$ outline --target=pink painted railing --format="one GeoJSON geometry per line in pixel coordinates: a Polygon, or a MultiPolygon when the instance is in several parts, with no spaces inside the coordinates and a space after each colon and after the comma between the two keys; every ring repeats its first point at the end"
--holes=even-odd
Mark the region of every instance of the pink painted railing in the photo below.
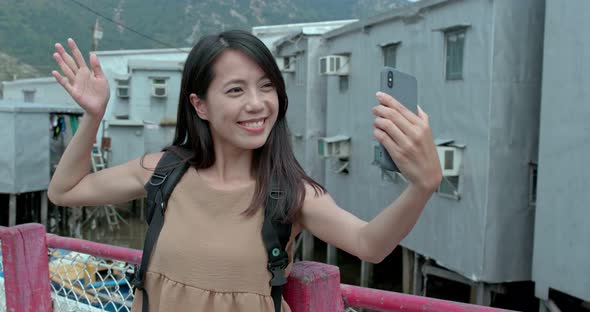
{"type": "MultiPolygon", "coordinates": [[[[48,248],[57,248],[80,252],[98,257],[123,261],[137,265],[141,259],[141,251],[82,240],[62,237],[45,233],[45,228],[39,224],[25,224],[8,228],[0,226],[0,240],[2,244],[3,267],[5,276],[6,310],[13,312],[36,311],[51,311],[52,307],[50,292],[48,261],[48,248]]],[[[315,262],[304,261],[294,263],[284,295],[285,299],[289,304],[293,312],[342,312],[347,307],[364,308],[376,311],[440,312],[479,311],[483,312],[506,311],[493,308],[453,302],[360,287],[340,284],[340,275],[338,267],[315,262]]]]}
{"type": "Polygon", "coordinates": [[[506,310],[449,301],[392,292],[349,285],[341,284],[340,288],[342,296],[347,306],[359,308],[370,309],[374,311],[386,312],[395,311],[417,311],[440,312],[479,311],[483,312],[502,311],[506,310]]]}

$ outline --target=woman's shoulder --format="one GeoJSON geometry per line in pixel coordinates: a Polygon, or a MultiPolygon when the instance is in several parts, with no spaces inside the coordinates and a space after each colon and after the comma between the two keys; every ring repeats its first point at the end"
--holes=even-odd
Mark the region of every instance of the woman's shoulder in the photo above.
{"type": "Polygon", "coordinates": [[[145,183],[152,177],[155,170],[159,167],[165,170],[176,167],[182,163],[186,162],[190,159],[191,155],[191,151],[183,147],[179,146],[172,146],[160,152],[144,154],[143,156],[138,159],[140,165],[142,169],[142,177],[145,183]],[[161,161],[165,154],[170,154],[176,156],[174,157],[167,158],[165,163],[162,163],[161,161]]]}
{"type": "Polygon", "coordinates": [[[312,181],[307,180],[303,178],[303,182],[305,191],[305,202],[315,201],[319,199],[329,195],[326,189],[320,184],[312,180],[312,181]]]}
{"type": "Polygon", "coordinates": [[[145,168],[149,170],[149,169],[154,170],[161,159],[165,152],[158,152],[156,153],[149,153],[144,155],[143,158],[143,164],[145,168]]]}
{"type": "Polygon", "coordinates": [[[165,152],[158,152],[156,153],[150,153],[146,154],[139,158],[137,160],[141,168],[141,176],[143,184],[147,183],[151,177],[161,159],[165,152]]]}

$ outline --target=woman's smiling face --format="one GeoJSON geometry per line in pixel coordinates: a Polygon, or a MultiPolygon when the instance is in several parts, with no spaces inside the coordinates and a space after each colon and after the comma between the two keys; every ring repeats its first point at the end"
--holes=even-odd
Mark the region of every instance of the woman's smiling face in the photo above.
{"type": "Polygon", "coordinates": [[[193,94],[191,96],[191,101],[199,116],[203,119],[208,121],[214,144],[246,150],[254,150],[264,145],[276,121],[278,113],[278,97],[274,86],[261,67],[253,60],[243,53],[235,50],[228,49],[219,56],[213,66],[214,77],[209,86],[205,99],[200,99],[193,94]]]}

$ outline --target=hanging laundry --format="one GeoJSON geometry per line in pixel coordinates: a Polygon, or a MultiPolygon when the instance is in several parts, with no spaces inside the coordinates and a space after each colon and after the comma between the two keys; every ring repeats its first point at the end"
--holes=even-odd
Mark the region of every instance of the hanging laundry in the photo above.
{"type": "Polygon", "coordinates": [[[77,130],[78,126],[78,116],[74,115],[70,115],[70,123],[72,131],[72,136],[74,135],[77,130]]]}
{"type": "Polygon", "coordinates": [[[52,129],[58,125],[58,116],[54,114],[52,114],[51,117],[51,127],[52,129]]]}
{"type": "Polygon", "coordinates": [[[57,140],[60,135],[65,131],[66,127],[65,123],[65,119],[63,116],[59,116],[58,118],[57,116],[57,122],[54,121],[53,124],[53,130],[52,128],[53,135],[53,139],[56,140],[57,140]]]}

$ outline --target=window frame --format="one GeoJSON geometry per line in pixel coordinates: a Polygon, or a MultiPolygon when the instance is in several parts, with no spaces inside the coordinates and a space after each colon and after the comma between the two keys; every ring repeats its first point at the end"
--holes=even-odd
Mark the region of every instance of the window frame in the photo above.
{"type": "Polygon", "coordinates": [[[464,79],[465,59],[465,46],[467,35],[468,27],[464,26],[454,27],[447,29],[443,30],[444,38],[444,73],[446,81],[459,81],[464,79]],[[461,57],[459,61],[455,60],[453,64],[451,64],[451,58],[450,53],[454,53],[452,54],[458,53],[456,49],[456,45],[453,45],[454,49],[453,51],[449,50],[451,49],[449,42],[451,36],[461,36],[462,42],[460,49],[461,57]],[[454,72],[450,72],[451,66],[458,67],[456,66],[460,66],[460,70],[457,71],[456,68],[453,68],[454,72]]]}
{"type": "Polygon", "coordinates": [[[349,89],[350,80],[348,75],[342,75],[340,76],[336,76],[338,77],[339,91],[341,93],[346,93],[349,89]]]}
{"type": "Polygon", "coordinates": [[[530,162],[529,165],[528,170],[529,170],[528,174],[529,178],[528,197],[528,202],[530,206],[536,206],[537,199],[538,193],[537,194],[538,188],[538,164],[534,162],[530,162]]]}
{"type": "Polygon", "coordinates": [[[460,175],[456,175],[458,176],[443,176],[443,177],[440,184],[437,188],[436,193],[440,196],[446,198],[457,200],[460,200],[461,196],[460,188],[461,186],[461,180],[460,175]],[[448,184],[454,189],[454,193],[447,192],[443,192],[441,189],[444,183],[448,184]],[[450,181],[450,178],[456,179],[456,186],[454,182],[455,181],[450,181]]]}
{"type": "Polygon", "coordinates": [[[305,53],[297,53],[297,54],[291,57],[292,61],[290,61],[291,66],[295,67],[294,68],[295,77],[294,78],[296,87],[297,86],[304,86],[305,84],[306,77],[307,73],[307,68],[306,70],[304,59],[306,55],[305,53]]]}
{"type": "Polygon", "coordinates": [[[389,43],[381,45],[380,45],[382,56],[382,62],[383,66],[387,66],[391,67],[396,68],[397,64],[397,55],[399,47],[401,42],[391,42],[393,43],[389,43]],[[393,64],[387,64],[387,56],[386,52],[389,51],[393,51],[393,64]]]}
{"type": "Polygon", "coordinates": [[[35,99],[36,89],[24,89],[22,90],[23,94],[23,102],[28,103],[34,103],[35,101],[35,99]]]}

